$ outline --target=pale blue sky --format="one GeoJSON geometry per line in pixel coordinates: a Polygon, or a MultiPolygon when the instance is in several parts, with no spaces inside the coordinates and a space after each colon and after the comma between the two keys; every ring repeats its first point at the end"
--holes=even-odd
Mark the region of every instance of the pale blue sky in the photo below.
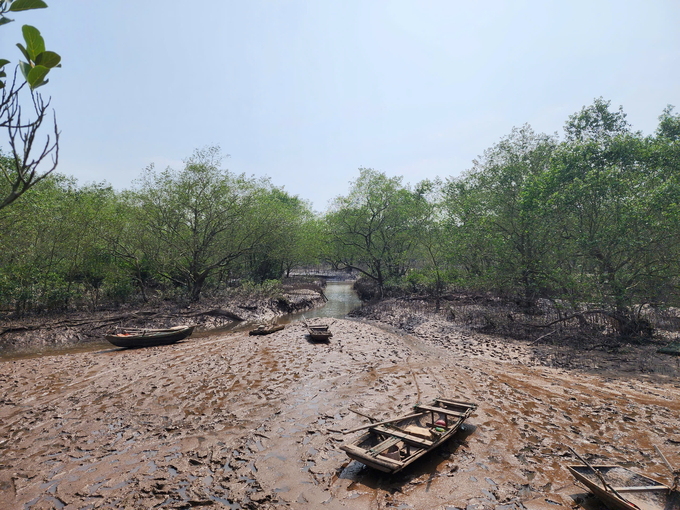
{"type": "Polygon", "coordinates": [[[454,176],[471,167],[471,161],[512,129],[528,122],[536,131],[561,132],[567,117],[600,96],[624,108],[633,127],[649,135],[657,126],[657,118],[666,104],[680,104],[680,1],[303,1],[205,0],[201,2],[146,0],[135,2],[48,0],[49,9],[17,14],[15,23],[1,28],[3,53],[17,61],[20,24],[33,24],[41,30],[49,48],[62,54],[64,67],[53,72],[44,91],[52,96],[62,136],[59,171],[77,177],[81,183],[106,180],[119,189],[128,188],[147,164],[178,166],[195,148],[217,143],[230,156],[224,166],[237,173],[268,175],[276,185],[313,202],[316,210],[324,210],[332,197],[346,193],[360,166],[375,168],[413,183],[425,178],[454,176]]]}

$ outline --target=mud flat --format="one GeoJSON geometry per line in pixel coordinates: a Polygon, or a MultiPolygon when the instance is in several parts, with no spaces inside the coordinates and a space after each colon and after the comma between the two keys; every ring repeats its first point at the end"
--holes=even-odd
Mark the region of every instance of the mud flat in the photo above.
{"type": "Polygon", "coordinates": [[[436,322],[423,323],[410,334],[377,322],[326,319],[335,332],[330,344],[313,344],[297,322],[270,336],[256,337],[235,333],[189,339],[174,345],[135,350],[114,349],[0,362],[0,508],[207,508],[510,509],[600,508],[562,467],[575,461],[565,446],[570,445],[588,457],[602,456],[613,462],[630,463],[650,476],[668,481],[667,471],[652,451],[657,444],[673,465],[680,465],[680,384],[675,376],[645,377],[632,371],[616,377],[609,372],[544,365],[534,347],[467,332],[448,330],[436,322]],[[463,429],[448,443],[391,478],[350,461],[337,446],[356,437],[335,432],[368,423],[348,409],[353,407],[383,419],[409,410],[412,405],[440,395],[465,398],[480,405],[463,429]]]}
{"type": "Polygon", "coordinates": [[[19,355],[52,353],[59,354],[72,351],[75,346],[88,351],[88,344],[98,343],[95,348],[102,347],[104,334],[118,327],[131,328],[164,328],[191,323],[196,326],[195,334],[217,329],[248,327],[255,323],[273,321],[281,317],[319,307],[326,301],[322,291],[325,282],[318,280],[310,283],[286,283],[286,287],[277,297],[245,297],[207,298],[198,303],[154,300],[146,304],[128,304],[109,310],[85,311],[81,310],[45,315],[31,315],[23,317],[0,316],[0,357],[19,355]]]}

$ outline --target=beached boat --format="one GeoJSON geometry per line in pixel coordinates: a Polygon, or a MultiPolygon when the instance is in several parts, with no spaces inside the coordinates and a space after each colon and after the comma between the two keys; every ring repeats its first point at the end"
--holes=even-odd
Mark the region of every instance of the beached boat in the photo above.
{"type": "Polygon", "coordinates": [[[476,408],[475,404],[469,402],[439,398],[428,405],[415,405],[411,414],[397,418],[374,423],[345,433],[349,433],[364,429],[369,430],[352,443],[341,446],[349,457],[371,467],[387,473],[396,473],[427,453],[447,441],[460,429],[464,422],[476,408]]]}
{"type": "Polygon", "coordinates": [[[612,510],[680,510],[680,492],[671,490],[668,486],[652,478],[638,474],[624,467],[613,465],[572,465],[566,467],[576,479],[586,486],[588,490],[612,510]]]}
{"type": "Polygon", "coordinates": [[[312,340],[319,341],[328,341],[333,335],[328,325],[315,325],[313,326],[308,326],[309,337],[310,336],[312,340]]]}
{"type": "Polygon", "coordinates": [[[680,341],[676,341],[670,343],[667,345],[658,349],[657,352],[660,353],[673,355],[680,356],[680,341]]]}
{"type": "Polygon", "coordinates": [[[312,340],[317,341],[328,341],[333,335],[328,325],[311,325],[307,323],[303,316],[301,321],[307,329],[309,335],[312,340]]]}
{"type": "Polygon", "coordinates": [[[171,344],[190,336],[194,330],[194,326],[176,326],[176,327],[164,329],[136,329],[132,328],[124,329],[117,333],[111,334],[105,337],[109,342],[118,347],[135,348],[171,344]]]}
{"type": "Polygon", "coordinates": [[[267,335],[284,329],[286,327],[283,325],[260,325],[255,329],[250,331],[249,334],[250,336],[261,335],[267,335]]]}

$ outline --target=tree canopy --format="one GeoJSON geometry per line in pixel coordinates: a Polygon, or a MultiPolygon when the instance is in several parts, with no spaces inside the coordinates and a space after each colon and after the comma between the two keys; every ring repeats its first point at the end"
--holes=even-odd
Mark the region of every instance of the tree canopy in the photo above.
{"type": "Polygon", "coordinates": [[[122,301],[165,293],[197,301],[204,293],[244,282],[259,283],[289,275],[294,269],[324,263],[361,272],[382,293],[405,290],[429,293],[438,304],[447,286],[512,298],[529,313],[544,298],[572,309],[595,308],[608,316],[622,335],[644,334],[646,325],[640,314],[644,306],[680,306],[680,118],[670,105],[661,113],[655,134],[645,136],[631,128],[622,109],[612,110],[609,102],[599,98],[566,120],[563,138],[534,132],[529,125],[520,126],[487,150],[463,175],[405,185],[401,177],[362,167],[346,195],[338,196],[323,216],[313,213],[309,204],[266,179],[234,174],[224,168],[220,147],[197,149],[180,168],[146,168],[132,189],[118,192],[103,184],[81,186],[63,175],[39,182],[18,206],[0,210],[0,235],[4,244],[0,257],[0,305],[18,310],[44,309],[122,301]]]}

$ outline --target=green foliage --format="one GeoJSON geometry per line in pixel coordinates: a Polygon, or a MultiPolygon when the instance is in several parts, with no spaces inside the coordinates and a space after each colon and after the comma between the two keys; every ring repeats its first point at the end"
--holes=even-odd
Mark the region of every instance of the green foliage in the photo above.
{"type": "Polygon", "coordinates": [[[567,142],[585,142],[589,141],[600,142],[604,142],[609,138],[623,134],[628,133],[630,125],[626,120],[626,115],[621,107],[617,112],[612,112],[608,109],[612,101],[606,101],[601,97],[594,100],[594,104],[582,108],[581,111],[569,117],[564,129],[567,142]]]}
{"type": "Polygon", "coordinates": [[[659,116],[659,125],[656,133],[656,137],[665,139],[671,142],[676,141],[674,142],[680,141],[680,114],[673,114],[674,106],[668,105],[664,110],[661,116],[659,116]]]}
{"type": "Polygon", "coordinates": [[[15,0],[9,4],[9,12],[17,12],[27,10],[43,8],[47,8],[47,4],[41,0],[15,0]]]}
{"type": "Polygon", "coordinates": [[[197,151],[186,161],[183,169],[178,171],[169,168],[162,172],[156,172],[153,167],[147,169],[140,180],[134,199],[138,205],[141,223],[155,247],[148,257],[155,260],[155,269],[162,277],[187,289],[192,300],[198,300],[205,284],[218,284],[220,280],[246,273],[259,282],[282,276],[284,261],[289,262],[297,257],[295,241],[304,220],[308,215],[308,207],[296,197],[291,197],[281,189],[274,187],[268,179],[249,178],[244,175],[234,175],[220,168],[222,158],[219,147],[208,147],[197,151]]]}
{"type": "MultiPolygon", "coordinates": [[[[339,196],[324,217],[314,216],[308,203],[263,180],[222,170],[219,146],[196,150],[180,170],[146,168],[134,189],[118,193],[104,185],[79,186],[64,175],[39,182],[16,207],[0,209],[0,309],[19,312],[85,306],[94,309],[104,304],[156,297],[198,300],[206,289],[219,294],[239,284],[240,297],[270,297],[284,302],[280,278],[295,268],[325,260],[338,268],[352,268],[364,274],[357,287],[365,297],[392,291],[426,293],[439,303],[449,286],[509,296],[532,312],[540,298],[547,298],[572,309],[599,308],[610,318],[622,336],[645,336],[651,331],[640,312],[644,305],[680,306],[680,117],[667,106],[652,137],[631,130],[621,109],[611,112],[609,103],[600,99],[569,118],[563,140],[533,132],[529,126],[517,128],[486,151],[465,175],[445,180],[424,180],[413,187],[381,172],[363,168],[346,196],[339,196]]],[[[13,159],[0,155],[0,163],[11,172],[13,159]]],[[[0,191],[4,197],[9,182],[2,181],[0,191]]]]}
{"type": "MultiPolygon", "coordinates": [[[[22,30],[25,44],[16,43],[26,61],[19,61],[19,67],[29,87],[33,90],[46,84],[49,81],[45,79],[50,70],[56,67],[61,67],[61,57],[55,52],[46,50],[45,42],[38,29],[29,25],[23,25],[22,30]]],[[[0,26],[13,21],[4,15],[9,12],[17,12],[42,8],[46,8],[47,4],[40,0],[5,0],[0,3],[0,26]]],[[[11,62],[6,59],[0,59],[0,88],[5,88],[6,73],[3,68],[11,62]]]]}
{"type": "Polygon", "coordinates": [[[388,178],[384,173],[369,169],[362,168],[358,179],[352,183],[349,195],[337,197],[332,209],[326,216],[327,232],[329,240],[329,249],[326,253],[327,259],[335,265],[356,269],[375,281],[382,290],[387,280],[404,276],[412,262],[412,256],[417,245],[415,235],[415,227],[421,220],[420,197],[409,188],[402,185],[400,177],[388,178]]]}
{"type": "MultiPolygon", "coordinates": [[[[46,117],[49,105],[35,89],[44,85],[48,82],[46,78],[51,69],[61,66],[61,57],[55,52],[46,50],[45,43],[38,29],[29,25],[23,25],[22,30],[25,45],[18,42],[17,46],[25,59],[17,64],[25,81],[12,80],[7,88],[7,73],[5,69],[11,60],[0,58],[0,89],[3,89],[0,101],[0,128],[7,129],[8,141],[11,152],[8,158],[0,157],[0,177],[2,192],[0,196],[0,210],[14,202],[32,187],[52,173],[57,166],[59,133],[55,117],[53,139],[47,136],[44,143],[37,138],[41,126],[46,117]],[[27,89],[30,93],[34,117],[22,117],[22,95],[26,94],[27,89]],[[44,164],[49,155],[53,156],[51,166],[44,164]],[[41,147],[38,151],[34,151],[34,144],[41,147]]],[[[0,26],[14,21],[4,15],[10,12],[17,12],[48,7],[45,3],[39,0],[0,0],[0,26]]]]}
{"type": "Polygon", "coordinates": [[[447,186],[446,210],[449,229],[458,241],[457,255],[468,271],[472,280],[482,278],[497,291],[519,295],[527,305],[534,301],[550,281],[552,270],[549,254],[554,244],[554,234],[551,227],[552,219],[542,204],[543,187],[541,178],[549,167],[556,143],[552,137],[534,133],[528,125],[514,130],[509,136],[484,153],[484,157],[462,179],[450,180],[447,186]]]}
{"type": "Polygon", "coordinates": [[[446,189],[446,217],[452,237],[456,239],[452,254],[461,268],[467,285],[515,296],[529,308],[540,297],[565,300],[578,308],[587,304],[607,310],[622,334],[646,334],[647,327],[638,312],[644,304],[678,304],[678,291],[680,231],[679,201],[680,147],[677,143],[677,127],[680,123],[670,107],[665,110],[655,137],[646,137],[630,130],[624,111],[610,112],[608,103],[600,98],[571,117],[565,127],[565,140],[559,144],[551,137],[533,134],[528,127],[517,130],[485,153],[484,159],[462,178],[449,180],[446,189]]]}

